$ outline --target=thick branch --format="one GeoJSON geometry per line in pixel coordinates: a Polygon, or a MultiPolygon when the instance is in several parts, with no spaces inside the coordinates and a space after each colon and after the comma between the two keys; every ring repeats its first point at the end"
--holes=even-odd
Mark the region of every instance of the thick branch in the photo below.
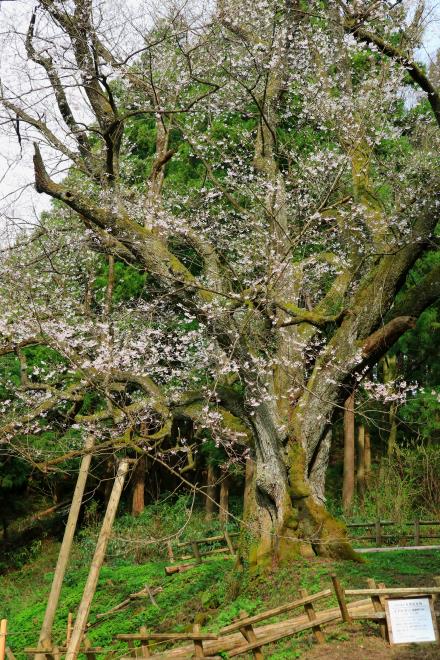
{"type": "Polygon", "coordinates": [[[364,358],[373,363],[391,347],[404,332],[415,327],[416,322],[416,318],[412,316],[400,316],[390,321],[367,338],[363,345],[362,350],[364,358]]]}
{"type": "Polygon", "coordinates": [[[375,44],[382,53],[395,60],[404,66],[413,80],[421,89],[427,93],[428,99],[437,121],[440,127],[440,94],[419,66],[391,44],[387,43],[380,37],[360,27],[354,27],[348,23],[344,28],[349,32],[353,33],[356,38],[360,41],[369,44],[375,44]]]}
{"type": "Polygon", "coordinates": [[[391,310],[387,318],[395,318],[407,314],[417,317],[426,309],[440,299],[440,262],[416,285],[409,288],[391,310]]]}

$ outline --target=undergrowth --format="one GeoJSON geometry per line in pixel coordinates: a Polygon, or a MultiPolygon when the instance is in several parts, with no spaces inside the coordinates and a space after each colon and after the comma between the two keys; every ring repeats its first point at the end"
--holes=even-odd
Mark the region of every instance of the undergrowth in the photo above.
{"type": "MultiPolygon", "coordinates": [[[[365,578],[371,577],[390,586],[403,585],[432,584],[432,577],[440,574],[440,553],[432,551],[370,554],[366,564],[320,560],[299,560],[280,566],[272,572],[250,577],[247,572],[236,573],[233,559],[229,557],[207,559],[187,572],[166,576],[163,569],[166,564],[164,542],[154,545],[151,541],[181,531],[181,539],[195,538],[215,533],[219,529],[217,521],[207,524],[203,520],[203,513],[191,508],[191,501],[181,499],[176,507],[169,502],[150,506],[137,520],[123,515],[116,521],[113,538],[106,561],[101,573],[90,616],[88,634],[93,644],[109,650],[114,634],[136,632],[142,625],[155,632],[190,630],[194,622],[200,623],[205,630],[216,631],[230,623],[244,610],[250,615],[296,599],[302,587],[313,593],[330,586],[330,574],[336,572],[346,587],[365,587],[365,578]],[[161,587],[162,591],[155,596],[157,605],[152,604],[148,598],[134,601],[127,607],[103,619],[97,619],[96,614],[105,612],[124,600],[128,595],[146,586],[161,587]],[[182,520],[189,521],[182,530],[182,520]],[[141,556],[137,549],[144,546],[141,556]]],[[[20,569],[6,573],[0,585],[0,618],[7,617],[10,634],[7,642],[19,660],[24,659],[23,648],[36,644],[60,544],[45,539],[20,569]]],[[[64,640],[68,611],[75,612],[80,601],[94,545],[96,526],[90,516],[90,526],[79,534],[64,583],[54,628],[54,642],[61,644],[64,640]]],[[[276,660],[300,657],[313,642],[310,633],[306,633],[285,640],[267,649],[267,657],[276,660]]],[[[341,639],[342,632],[333,633],[329,631],[328,638],[341,639]]],[[[127,647],[120,643],[121,656],[127,647]]],[[[329,600],[322,607],[329,607],[329,600]]]]}

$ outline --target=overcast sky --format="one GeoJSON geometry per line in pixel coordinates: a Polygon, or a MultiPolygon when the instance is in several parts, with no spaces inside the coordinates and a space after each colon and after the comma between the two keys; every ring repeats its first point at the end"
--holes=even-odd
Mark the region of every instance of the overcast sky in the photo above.
{"type": "MultiPolygon", "coordinates": [[[[43,195],[38,195],[33,187],[32,154],[31,146],[24,142],[20,150],[17,139],[10,125],[0,127],[0,244],[5,244],[9,235],[14,234],[19,226],[27,226],[35,223],[39,212],[51,205],[49,199],[43,195]]],[[[10,44],[5,41],[5,35],[12,24],[16,30],[26,30],[32,10],[35,4],[34,0],[0,0],[0,79],[11,74],[11,63],[2,51],[10,44]]],[[[440,46],[440,0],[431,0],[429,4],[431,8],[430,20],[426,33],[423,47],[419,53],[419,58],[428,63],[440,46]]],[[[130,4],[136,6],[136,0],[131,0],[130,4]]],[[[13,74],[18,76],[19,72],[13,74]]]]}

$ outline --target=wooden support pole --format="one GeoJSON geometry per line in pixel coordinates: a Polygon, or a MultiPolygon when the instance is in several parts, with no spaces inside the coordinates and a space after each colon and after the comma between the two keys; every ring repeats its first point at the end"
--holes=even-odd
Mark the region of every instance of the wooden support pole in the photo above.
{"type": "MultiPolygon", "coordinates": [[[[87,452],[82,459],[65,530],[57,562],[43,622],[40,633],[38,647],[43,646],[44,642],[51,642],[52,628],[53,624],[63,581],[69,558],[81,506],[92,457],[91,449],[94,443],[94,438],[90,436],[86,440],[84,446],[87,452]]],[[[45,656],[41,654],[36,654],[35,659],[42,660],[45,656]]]]}
{"type": "MultiPolygon", "coordinates": [[[[312,627],[312,631],[318,644],[325,643],[325,637],[319,624],[312,627]]],[[[314,607],[312,603],[307,603],[303,606],[308,618],[311,622],[317,619],[316,613],[314,607]]],[[[309,592],[305,589],[300,589],[300,594],[302,598],[307,598],[309,592]]]]}
{"type": "MultiPolygon", "coordinates": [[[[374,594],[371,598],[375,612],[385,612],[383,607],[379,596],[374,596],[374,594]]],[[[387,638],[386,623],[381,621],[380,628],[381,636],[385,639],[387,638]]],[[[374,579],[368,577],[367,581],[367,585],[369,589],[376,589],[376,583],[374,579]]]]}
{"type": "Polygon", "coordinates": [[[334,573],[331,577],[333,585],[338,602],[342,617],[343,621],[347,623],[351,623],[351,618],[349,614],[345,598],[344,590],[341,585],[336,575],[334,573]]]}
{"type": "MultiPolygon", "coordinates": [[[[256,642],[257,638],[254,630],[252,624],[248,623],[244,624],[240,631],[243,636],[247,642],[252,643],[256,642]]],[[[262,653],[261,647],[257,647],[252,650],[255,660],[264,660],[263,651],[262,653]]],[[[247,612],[243,611],[240,614],[240,619],[244,620],[248,618],[247,612]]]]}
{"type": "Polygon", "coordinates": [[[0,660],[5,660],[6,648],[7,625],[7,621],[6,619],[2,619],[0,623],[0,660]]]}
{"type": "Polygon", "coordinates": [[[96,588],[101,567],[103,563],[113,523],[121,495],[129,464],[127,460],[123,459],[120,463],[109,500],[93,558],[81,601],[66,654],[66,660],[75,660],[77,657],[89,614],[92,601],[96,588]]]}

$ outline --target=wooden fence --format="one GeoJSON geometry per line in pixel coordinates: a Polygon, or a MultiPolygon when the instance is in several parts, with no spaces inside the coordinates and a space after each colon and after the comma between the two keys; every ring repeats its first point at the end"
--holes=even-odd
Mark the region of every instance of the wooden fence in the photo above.
{"type": "MultiPolygon", "coordinates": [[[[148,631],[145,627],[140,628],[139,633],[114,635],[114,640],[118,645],[106,649],[92,646],[86,637],[82,639],[79,651],[89,660],[95,660],[98,654],[109,660],[121,656],[120,643],[125,642],[128,646],[128,653],[121,660],[152,657],[156,660],[183,660],[189,658],[203,658],[213,660],[220,660],[220,654],[227,653],[230,658],[250,654],[257,660],[264,660],[264,647],[306,630],[311,630],[317,644],[325,642],[324,626],[340,622],[349,622],[366,619],[376,622],[384,639],[390,641],[392,631],[388,630],[385,610],[387,597],[428,597],[433,604],[432,610],[436,616],[440,615],[434,608],[440,598],[440,577],[434,578],[435,587],[398,587],[388,588],[383,584],[378,584],[372,579],[367,580],[367,589],[344,589],[336,576],[331,575],[332,587],[313,594],[301,589],[296,600],[251,616],[242,611],[237,620],[215,633],[202,631],[196,623],[191,632],[173,632],[157,633],[148,631]],[[302,614],[273,623],[267,623],[273,618],[294,612],[302,609],[302,614]],[[180,642],[188,642],[183,646],[162,650],[158,648],[165,644],[180,642]],[[325,609],[315,609],[318,603],[324,603],[325,609]]],[[[67,643],[62,646],[43,645],[36,648],[24,649],[28,656],[42,654],[46,660],[60,660],[67,652],[67,643]]],[[[6,622],[3,629],[6,635],[6,622]]],[[[0,660],[2,648],[0,643],[0,660]]]]}
{"type": "Polygon", "coordinates": [[[440,534],[433,534],[430,530],[429,533],[424,533],[424,528],[429,527],[440,527],[440,521],[415,520],[410,522],[398,523],[398,522],[379,520],[379,519],[372,522],[352,523],[347,524],[348,530],[363,529],[365,528],[373,530],[371,534],[360,536],[350,535],[350,541],[367,541],[374,542],[377,547],[380,547],[384,542],[391,541],[398,539],[403,539],[407,542],[412,541],[415,546],[420,546],[421,541],[428,539],[440,539],[440,534]],[[391,532],[393,528],[398,528],[392,533],[386,533],[388,529],[391,532]],[[408,532],[402,531],[408,528],[408,532]]]}
{"type": "Polygon", "coordinates": [[[187,570],[193,567],[194,563],[188,564],[176,564],[175,561],[195,560],[196,564],[200,564],[205,556],[228,554],[226,555],[235,555],[236,549],[232,539],[239,536],[239,532],[229,533],[225,530],[222,534],[214,536],[190,540],[176,544],[174,549],[171,543],[167,543],[167,551],[168,557],[172,565],[165,568],[165,573],[169,575],[187,570]],[[179,551],[183,548],[187,553],[182,555],[179,551]]]}

